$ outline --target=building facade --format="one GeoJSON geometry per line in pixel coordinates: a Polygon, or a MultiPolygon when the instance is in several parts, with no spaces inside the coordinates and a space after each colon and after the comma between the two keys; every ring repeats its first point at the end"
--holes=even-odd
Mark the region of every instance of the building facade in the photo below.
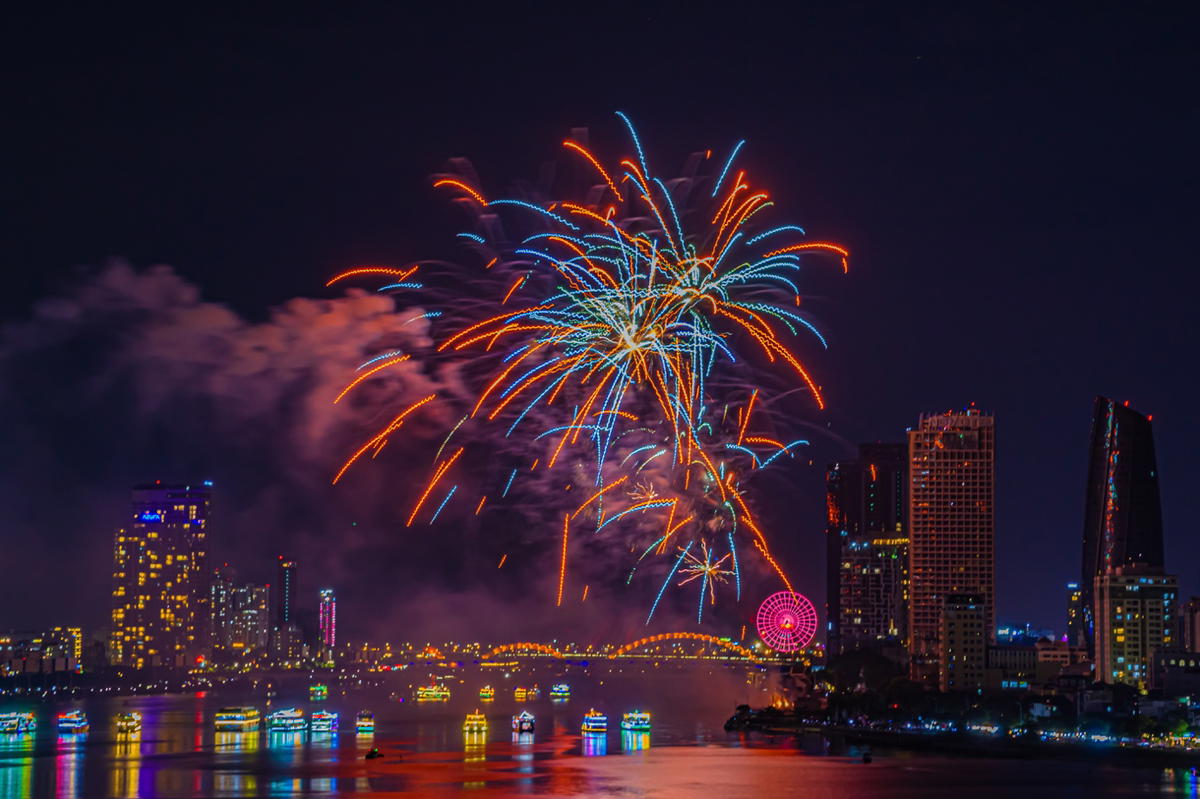
{"type": "Polygon", "coordinates": [[[982,596],[970,594],[947,594],[944,599],[940,620],[938,671],[938,686],[940,691],[979,691],[984,685],[989,645],[989,615],[982,596]]]}
{"type": "Polygon", "coordinates": [[[336,599],[332,588],[320,589],[319,596],[319,630],[321,645],[327,652],[332,652],[336,643],[336,599]]]}
{"type": "Polygon", "coordinates": [[[1177,578],[1148,567],[1118,566],[1113,571],[1094,577],[1095,615],[1094,645],[1096,661],[1095,679],[1100,683],[1125,683],[1143,688],[1149,683],[1151,660],[1155,651],[1178,649],[1176,636],[1179,610],[1177,578]]]}
{"type": "Polygon", "coordinates": [[[295,602],[297,593],[297,561],[279,555],[275,626],[282,627],[289,624],[297,623],[295,602]]]}
{"type": "Polygon", "coordinates": [[[858,460],[830,464],[827,473],[827,644],[830,655],[867,647],[893,645],[898,648],[906,645],[908,620],[907,449],[904,444],[876,444],[861,444],[858,460]]]}
{"type": "Polygon", "coordinates": [[[1200,597],[1192,596],[1182,607],[1182,643],[1186,651],[1194,653],[1200,653],[1200,597]]]}
{"type": "Polygon", "coordinates": [[[260,654],[266,654],[270,641],[270,586],[247,583],[238,586],[234,591],[234,625],[231,647],[234,652],[260,654]]]}
{"type": "Polygon", "coordinates": [[[1085,621],[1087,617],[1084,612],[1083,605],[1083,598],[1084,594],[1081,584],[1077,582],[1067,583],[1066,642],[1072,646],[1082,646],[1086,648],[1085,621]]]}
{"type": "Polygon", "coordinates": [[[1095,652],[1096,628],[1099,622],[1095,588],[1097,576],[1112,573],[1116,568],[1139,565],[1162,573],[1164,567],[1163,529],[1159,485],[1151,418],[1109,398],[1096,397],[1091,430],[1082,551],[1081,587],[1083,591],[1084,635],[1089,651],[1095,652]]]}
{"type": "Polygon", "coordinates": [[[978,610],[983,614],[984,644],[992,642],[995,623],[994,535],[995,525],[995,418],[973,407],[921,416],[917,428],[908,432],[909,504],[909,598],[910,677],[931,686],[943,681],[942,613],[948,596],[965,594],[978,598],[978,610]]]}
{"type": "Polygon", "coordinates": [[[138,669],[157,666],[180,667],[205,653],[210,620],[206,538],[211,504],[211,485],[169,485],[158,482],[134,487],[130,522],[115,533],[113,556],[113,586],[109,654],[111,663],[138,669]]]}

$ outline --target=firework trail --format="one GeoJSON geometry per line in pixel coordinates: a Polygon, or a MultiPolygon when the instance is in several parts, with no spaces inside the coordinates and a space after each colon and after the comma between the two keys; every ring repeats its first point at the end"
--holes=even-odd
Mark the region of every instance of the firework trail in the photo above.
{"type": "MultiPolygon", "coordinates": [[[[633,125],[620,113],[636,152],[608,169],[579,141],[563,141],[564,149],[597,177],[584,199],[549,201],[535,197],[489,197],[468,166],[434,180],[474,222],[459,238],[480,257],[481,280],[471,282],[486,299],[468,298],[430,264],[356,267],[329,282],[372,276],[385,281],[380,291],[442,293],[446,308],[417,315],[444,330],[431,354],[460,368],[461,390],[426,397],[403,409],[342,464],[335,482],[362,456],[377,454],[423,406],[444,406],[452,423],[407,518],[408,527],[433,508],[432,523],[463,483],[452,479],[457,461],[473,446],[494,447],[498,435],[536,454],[492,488],[493,503],[503,501],[522,476],[571,464],[568,487],[587,487],[588,499],[563,513],[556,604],[563,602],[573,525],[588,524],[593,535],[627,534],[631,552],[651,539],[633,563],[627,584],[648,557],[667,557],[674,562],[650,610],[649,620],[681,563],[684,585],[699,582],[701,619],[706,597],[715,604],[717,585],[733,577],[739,598],[742,584],[736,543],[745,540],[791,589],[747,503],[742,481],[807,442],[783,440],[756,432],[755,414],[770,399],[754,380],[755,370],[776,369],[792,375],[787,389],[804,388],[819,409],[825,399],[796,351],[807,341],[824,348],[826,340],[802,310],[797,280],[803,255],[824,255],[846,270],[848,251],[833,243],[807,240],[800,226],[759,224],[774,203],[734,165],[743,141],[724,159],[694,158],[691,173],[667,183],[653,174],[633,125]]],[[[390,350],[364,363],[336,400],[341,401],[411,354],[390,350]]]]}

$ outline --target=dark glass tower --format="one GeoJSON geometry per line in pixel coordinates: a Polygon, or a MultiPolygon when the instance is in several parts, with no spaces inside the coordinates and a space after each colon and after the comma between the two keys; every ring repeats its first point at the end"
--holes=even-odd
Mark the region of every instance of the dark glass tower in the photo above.
{"type": "Polygon", "coordinates": [[[1080,585],[1083,592],[1081,605],[1085,616],[1084,631],[1089,652],[1095,652],[1095,609],[1094,582],[1097,575],[1110,574],[1119,567],[1139,565],[1161,575],[1164,568],[1163,534],[1159,484],[1150,417],[1105,397],[1095,399],[1091,436],[1085,512],[1082,569],[1080,585]]]}
{"type": "Polygon", "coordinates": [[[858,460],[830,464],[827,473],[827,644],[830,654],[887,644],[902,645],[907,637],[908,556],[907,507],[907,449],[905,444],[861,444],[858,460]]]}

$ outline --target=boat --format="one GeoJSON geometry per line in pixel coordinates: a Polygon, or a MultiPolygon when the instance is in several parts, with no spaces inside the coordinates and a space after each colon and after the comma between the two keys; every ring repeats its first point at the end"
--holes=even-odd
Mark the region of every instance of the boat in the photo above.
{"type": "Polygon", "coordinates": [[[88,732],[89,727],[89,723],[86,716],[82,710],[74,710],[58,714],[57,719],[57,725],[60,733],[69,734],[76,734],[88,732]]]}
{"type": "Polygon", "coordinates": [[[487,730],[487,719],[477,708],[476,712],[467,714],[463,726],[464,733],[485,733],[487,730]]]}
{"type": "Polygon", "coordinates": [[[538,699],[540,696],[540,688],[536,685],[526,690],[526,695],[527,699],[532,701],[538,699]]]}
{"type": "Polygon", "coordinates": [[[550,691],[550,697],[553,699],[568,699],[570,696],[570,686],[565,683],[556,683],[551,686],[550,691]]]}
{"type": "Polygon", "coordinates": [[[8,712],[4,713],[0,713],[0,733],[11,734],[20,734],[34,731],[36,728],[36,718],[33,713],[25,712],[8,712]]]}
{"type": "Polygon", "coordinates": [[[117,713],[115,720],[116,728],[118,732],[135,732],[140,730],[142,725],[142,715],[135,711],[117,713]]]}
{"type": "Polygon", "coordinates": [[[598,712],[593,708],[584,716],[581,728],[582,732],[587,733],[601,733],[607,731],[607,716],[598,712]]]}
{"type": "Polygon", "coordinates": [[[495,694],[495,690],[491,685],[486,685],[480,689],[479,694],[480,699],[484,701],[490,701],[494,699],[495,694]]]}
{"type": "Polygon", "coordinates": [[[431,684],[426,686],[421,686],[417,688],[417,701],[447,701],[450,697],[450,689],[444,685],[438,684],[431,684]]]}
{"type": "Polygon", "coordinates": [[[335,712],[317,711],[311,715],[311,728],[313,732],[333,732],[337,730],[339,721],[339,714],[335,712]]]}
{"type": "Polygon", "coordinates": [[[267,718],[268,729],[272,731],[297,731],[304,730],[306,726],[303,710],[292,707],[281,709],[270,714],[267,718]]]}
{"type": "Polygon", "coordinates": [[[518,733],[532,733],[535,729],[535,716],[526,710],[522,710],[520,713],[512,717],[512,731],[518,733]]]}
{"type": "Polygon", "coordinates": [[[365,710],[361,710],[356,716],[355,722],[356,730],[360,733],[373,733],[375,729],[375,719],[372,712],[365,710]]]}
{"type": "Polygon", "coordinates": [[[328,687],[323,684],[314,684],[309,687],[309,695],[310,701],[322,701],[328,699],[328,687]]]}
{"type": "Polygon", "coordinates": [[[257,708],[246,706],[232,706],[219,708],[214,715],[214,730],[219,731],[247,732],[259,730],[261,722],[261,714],[257,708]]]}
{"type": "Polygon", "coordinates": [[[651,713],[635,710],[623,714],[621,725],[622,730],[638,732],[648,732],[651,728],[651,713]]]}

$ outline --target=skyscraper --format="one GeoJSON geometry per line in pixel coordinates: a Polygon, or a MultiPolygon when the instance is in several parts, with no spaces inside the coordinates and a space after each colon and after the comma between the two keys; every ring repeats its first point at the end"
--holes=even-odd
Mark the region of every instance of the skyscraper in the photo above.
{"type": "Polygon", "coordinates": [[[908,471],[905,444],[861,444],[858,460],[830,464],[827,473],[827,643],[830,654],[889,643],[903,645],[907,636],[908,544],[906,516],[908,471]]]}
{"type": "Polygon", "coordinates": [[[1097,681],[1107,683],[1126,683],[1144,688],[1149,681],[1152,654],[1157,650],[1170,650],[1178,647],[1177,639],[1179,606],[1177,578],[1161,574],[1161,569],[1134,565],[1117,567],[1094,578],[1095,606],[1095,675],[1097,681]]]}
{"type": "Polygon", "coordinates": [[[1182,645],[1187,652],[1200,653],[1200,597],[1192,596],[1182,607],[1182,645]]]}
{"type": "Polygon", "coordinates": [[[1094,404],[1086,494],[1081,585],[1083,590],[1084,632],[1089,652],[1095,654],[1096,605],[1094,587],[1097,576],[1107,574],[1119,567],[1139,565],[1160,574],[1164,568],[1162,514],[1151,418],[1105,397],[1097,397],[1094,404]]]}
{"type": "Polygon", "coordinates": [[[265,652],[269,644],[270,628],[270,608],[269,604],[270,586],[247,583],[236,587],[233,594],[234,621],[233,625],[232,648],[243,653],[254,653],[265,652]]]}
{"type": "Polygon", "coordinates": [[[297,621],[295,614],[295,601],[297,589],[297,562],[281,555],[279,558],[278,593],[276,609],[276,625],[280,627],[297,621]]]}
{"type": "Polygon", "coordinates": [[[208,575],[206,565],[206,530],[210,512],[211,485],[169,485],[158,482],[134,487],[130,524],[116,531],[114,543],[113,596],[111,620],[110,656],[113,663],[138,668],[154,666],[182,666],[205,650],[205,634],[210,624],[208,575]]]}
{"type": "Polygon", "coordinates": [[[995,436],[994,417],[971,406],[960,411],[921,415],[917,429],[909,431],[909,609],[910,671],[913,679],[930,684],[939,683],[939,671],[946,671],[941,644],[942,616],[947,596],[973,594],[983,616],[985,643],[992,643],[995,625],[994,558],[994,492],[995,436]]]}
{"type": "Polygon", "coordinates": [[[1085,621],[1082,598],[1084,593],[1082,587],[1078,582],[1067,583],[1067,623],[1066,640],[1070,646],[1080,647],[1085,645],[1084,625],[1085,621]]]}
{"type": "Polygon", "coordinates": [[[983,604],[980,596],[967,594],[951,594],[944,597],[941,619],[938,683],[940,691],[975,691],[982,687],[986,668],[989,635],[987,609],[983,604]]]}
{"type": "Polygon", "coordinates": [[[210,582],[210,642],[214,652],[222,652],[230,649],[232,645],[235,616],[235,600],[236,576],[234,570],[227,564],[214,569],[210,582]]]}
{"type": "Polygon", "coordinates": [[[333,589],[327,588],[319,590],[319,622],[321,645],[329,650],[334,648],[336,640],[336,601],[333,589]]]}

